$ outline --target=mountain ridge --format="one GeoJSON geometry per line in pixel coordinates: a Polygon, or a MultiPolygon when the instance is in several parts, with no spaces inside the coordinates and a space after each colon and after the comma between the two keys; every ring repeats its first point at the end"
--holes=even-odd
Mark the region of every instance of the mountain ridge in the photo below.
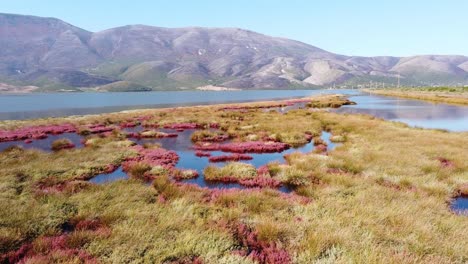
{"type": "Polygon", "coordinates": [[[58,19],[0,13],[0,83],[22,86],[37,86],[39,91],[56,90],[75,90],[83,88],[104,87],[108,84],[120,82],[130,83],[155,90],[171,90],[190,89],[207,85],[246,89],[313,88],[335,85],[357,85],[373,82],[395,84],[399,76],[402,84],[411,85],[443,85],[468,84],[468,57],[461,55],[421,55],[406,57],[384,56],[367,57],[336,54],[302,42],[279,37],[273,37],[252,31],[238,28],[211,28],[197,27],[175,28],[154,27],[140,24],[117,27],[95,32],[85,30],[58,19]]]}

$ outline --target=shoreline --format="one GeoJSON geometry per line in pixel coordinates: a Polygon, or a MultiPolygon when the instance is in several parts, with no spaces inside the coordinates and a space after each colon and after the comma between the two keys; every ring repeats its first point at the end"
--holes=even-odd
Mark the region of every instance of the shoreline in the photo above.
{"type": "Polygon", "coordinates": [[[49,117],[26,119],[16,119],[0,120],[0,127],[6,123],[24,123],[38,121],[49,121],[53,122],[62,119],[82,119],[100,117],[109,115],[130,114],[146,113],[152,111],[178,109],[203,108],[210,107],[221,107],[238,106],[257,105],[277,103],[281,102],[290,101],[302,100],[307,99],[319,99],[323,97],[336,96],[349,97],[346,95],[341,94],[330,94],[316,95],[305,97],[300,96],[296,97],[291,97],[272,100],[257,100],[237,102],[218,103],[208,104],[201,104],[178,106],[168,106],[152,108],[148,108],[128,109],[119,111],[115,111],[91,114],[83,114],[71,115],[55,117],[49,117]]]}
{"type": "Polygon", "coordinates": [[[361,91],[377,95],[410,99],[425,101],[436,103],[442,103],[461,106],[468,106],[468,94],[459,93],[455,94],[445,93],[441,92],[419,91],[412,91],[400,89],[387,90],[377,89],[376,90],[372,89],[363,89],[361,91]]]}

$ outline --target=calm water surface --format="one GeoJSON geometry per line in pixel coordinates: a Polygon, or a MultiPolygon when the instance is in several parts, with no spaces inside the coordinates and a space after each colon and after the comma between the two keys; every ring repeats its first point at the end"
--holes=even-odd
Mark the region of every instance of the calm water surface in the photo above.
{"type": "Polygon", "coordinates": [[[0,152],[12,146],[19,146],[26,149],[38,149],[47,152],[52,152],[52,144],[55,140],[62,139],[69,139],[75,146],[76,149],[85,147],[82,142],[83,137],[75,133],[65,133],[57,135],[48,134],[46,139],[35,139],[30,143],[25,143],[25,141],[16,141],[0,142],[0,152]]]}
{"type": "Polygon", "coordinates": [[[467,215],[468,217],[468,196],[461,196],[456,198],[455,198],[451,206],[452,210],[458,214],[465,215],[467,215]]]}
{"type": "Polygon", "coordinates": [[[344,106],[333,111],[340,113],[357,113],[368,114],[388,120],[404,122],[411,126],[435,129],[444,129],[452,131],[468,131],[468,106],[462,106],[443,104],[438,104],[424,101],[404,99],[392,97],[364,94],[360,94],[348,97],[358,105],[344,106]]]}
{"type": "Polygon", "coordinates": [[[49,93],[13,94],[0,94],[0,120],[22,119],[26,119],[75,115],[94,114],[112,112],[132,109],[153,108],[224,103],[295,98],[315,95],[325,93],[336,93],[336,91],[328,90],[251,90],[249,91],[224,91],[220,92],[212,91],[179,91],[145,92],[107,93],[49,93]]]}
{"type": "Polygon", "coordinates": [[[253,90],[251,91],[225,91],[221,92],[209,91],[178,91],[137,93],[133,92],[125,93],[59,93],[8,95],[0,95],[0,120],[15,119],[26,119],[59,116],[90,114],[102,113],[132,109],[150,108],[238,102],[294,98],[323,94],[330,94],[339,93],[349,95],[351,100],[355,101],[358,105],[346,106],[332,111],[340,112],[368,114],[389,120],[403,122],[413,126],[427,128],[444,129],[452,131],[468,131],[468,107],[443,104],[437,104],[423,101],[380,96],[367,94],[354,90],[253,90]]]}

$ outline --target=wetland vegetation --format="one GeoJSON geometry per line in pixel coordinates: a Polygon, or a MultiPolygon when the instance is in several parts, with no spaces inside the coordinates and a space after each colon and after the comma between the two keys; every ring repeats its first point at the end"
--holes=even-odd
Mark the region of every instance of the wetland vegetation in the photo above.
{"type": "Polygon", "coordinates": [[[0,157],[0,262],[46,263],[50,262],[105,263],[399,263],[466,263],[468,259],[468,218],[458,211],[451,211],[455,198],[468,196],[468,132],[451,132],[413,128],[403,123],[387,121],[363,114],[337,114],[327,109],[352,103],[344,96],[325,95],[317,97],[283,101],[143,110],[97,115],[0,122],[0,147],[4,144],[0,157]],[[209,163],[201,173],[193,168],[180,168],[188,150],[196,161],[209,163]],[[281,161],[272,160],[261,166],[253,162],[263,155],[285,155],[281,161]],[[117,173],[116,180],[94,180],[96,176],[107,175],[117,173]],[[37,143],[50,137],[56,139],[46,147],[37,143]],[[214,185],[198,185],[194,179],[203,178],[214,185]],[[23,147],[15,147],[11,142],[21,142],[23,147]],[[218,157],[219,162],[208,162],[212,157],[218,157]]]}
{"type": "Polygon", "coordinates": [[[443,103],[461,105],[468,105],[468,87],[410,87],[406,88],[378,89],[368,89],[364,91],[380,95],[389,96],[393,96],[397,97],[430,101],[438,103],[443,103]]]}

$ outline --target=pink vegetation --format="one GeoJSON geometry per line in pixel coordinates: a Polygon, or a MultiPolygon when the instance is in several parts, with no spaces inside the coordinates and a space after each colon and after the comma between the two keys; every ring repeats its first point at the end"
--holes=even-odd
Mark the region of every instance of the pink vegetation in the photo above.
{"type": "Polygon", "coordinates": [[[311,132],[305,132],[305,137],[308,142],[312,141],[313,137],[313,136],[311,132]]]}
{"type": "Polygon", "coordinates": [[[81,180],[86,176],[75,179],[77,180],[65,181],[60,181],[56,179],[58,178],[53,177],[49,177],[42,179],[34,185],[35,190],[35,194],[39,196],[50,194],[65,192],[68,193],[75,193],[88,187],[89,183],[81,180]]]}
{"type": "Polygon", "coordinates": [[[262,166],[260,166],[257,170],[257,174],[260,176],[268,176],[270,175],[268,166],[264,165],[262,166]]]}
{"type": "Polygon", "coordinates": [[[233,161],[248,160],[252,160],[253,158],[252,156],[245,154],[233,154],[231,155],[212,156],[209,159],[210,162],[220,162],[233,161]]]}
{"type": "Polygon", "coordinates": [[[451,168],[455,167],[455,163],[454,162],[442,157],[440,157],[436,159],[440,162],[440,163],[442,167],[447,168],[451,168]]]}
{"type": "Polygon", "coordinates": [[[201,126],[199,124],[195,123],[172,123],[174,124],[170,124],[164,125],[164,128],[169,129],[181,130],[188,129],[194,129],[201,128],[201,126]]]}
{"type": "Polygon", "coordinates": [[[311,101],[310,99],[294,99],[292,100],[282,101],[280,102],[262,105],[250,105],[252,106],[247,105],[239,106],[237,105],[224,107],[219,110],[240,110],[259,109],[272,108],[283,107],[292,106],[299,103],[307,103],[311,101]]]}
{"type": "Polygon", "coordinates": [[[140,132],[137,137],[142,138],[169,138],[178,137],[178,134],[174,133],[154,132],[156,133],[150,134],[146,134],[144,133],[149,131],[142,131],[144,132],[140,132]]]}
{"type": "Polygon", "coordinates": [[[279,103],[264,105],[245,106],[229,106],[221,108],[220,110],[244,110],[255,109],[259,109],[272,108],[289,106],[294,104],[295,103],[291,103],[283,102],[284,103],[279,103]]]}
{"type": "Polygon", "coordinates": [[[166,133],[160,132],[156,133],[153,135],[146,135],[141,133],[131,132],[126,134],[127,138],[134,138],[138,139],[145,138],[171,138],[178,137],[178,134],[174,133],[166,133]]]}
{"type": "Polygon", "coordinates": [[[268,153],[281,152],[291,147],[287,144],[278,142],[276,142],[249,141],[251,142],[230,143],[224,144],[199,144],[194,147],[196,150],[205,151],[209,151],[220,150],[225,152],[240,153],[268,153]]]}
{"type": "Polygon", "coordinates": [[[211,123],[210,122],[209,127],[215,129],[219,129],[220,127],[221,126],[217,123],[211,123]]]}
{"type": "Polygon", "coordinates": [[[197,157],[210,157],[211,155],[211,153],[202,151],[196,151],[195,154],[197,157]]]}
{"type": "Polygon", "coordinates": [[[327,150],[327,145],[321,144],[317,145],[316,145],[314,149],[315,152],[320,153],[325,153],[327,150]]]}
{"type": "Polygon", "coordinates": [[[277,188],[281,186],[281,182],[275,179],[268,177],[259,176],[257,177],[252,179],[248,179],[240,180],[239,183],[244,186],[252,188],[253,187],[259,187],[263,188],[267,187],[272,188],[277,188]]]}
{"type": "Polygon", "coordinates": [[[293,105],[299,103],[308,103],[312,100],[311,99],[305,98],[301,99],[295,99],[286,101],[285,103],[289,105],[293,105]]]}
{"type": "Polygon", "coordinates": [[[120,123],[120,128],[132,128],[138,126],[139,123],[134,121],[126,121],[128,122],[124,122],[120,123]]]}
{"type": "Polygon", "coordinates": [[[224,134],[222,135],[216,135],[208,137],[205,137],[201,140],[204,142],[222,142],[228,140],[230,137],[228,135],[224,135],[224,134]]]}
{"type": "Polygon", "coordinates": [[[234,231],[235,236],[241,245],[247,248],[246,250],[236,252],[249,257],[255,261],[259,263],[272,264],[284,264],[291,263],[291,259],[288,253],[285,249],[280,248],[274,241],[270,242],[263,241],[259,240],[258,235],[258,231],[252,231],[249,227],[244,224],[238,224],[234,231]]]}
{"type": "Polygon", "coordinates": [[[114,130],[114,127],[108,126],[102,124],[98,124],[96,125],[92,125],[88,126],[88,131],[89,129],[90,133],[96,134],[99,133],[109,132],[114,130]]]}
{"type": "Polygon", "coordinates": [[[104,168],[104,172],[102,172],[108,174],[113,172],[117,170],[119,166],[114,164],[109,164],[104,168]]]}
{"type": "Polygon", "coordinates": [[[128,159],[122,163],[122,167],[123,171],[128,172],[132,166],[138,163],[144,163],[150,166],[161,166],[165,168],[170,169],[174,168],[178,161],[179,157],[176,152],[160,148],[152,149],[146,149],[141,146],[135,146],[134,149],[138,151],[139,155],[136,157],[128,159]]]}
{"type": "Polygon", "coordinates": [[[238,183],[239,181],[240,180],[236,177],[230,176],[222,176],[224,177],[217,178],[214,180],[206,180],[209,181],[225,183],[238,183]]]}
{"type": "Polygon", "coordinates": [[[76,132],[76,128],[70,124],[63,124],[59,125],[51,125],[35,126],[25,127],[18,129],[10,131],[4,130],[0,130],[0,142],[13,141],[23,140],[30,139],[42,139],[47,137],[47,134],[51,134],[56,135],[64,133],[71,133],[76,132]]]}
{"type": "Polygon", "coordinates": [[[199,177],[199,173],[195,170],[187,169],[189,170],[182,170],[177,169],[173,170],[173,178],[178,181],[186,179],[191,179],[199,177]]]}
{"type": "Polygon", "coordinates": [[[136,118],[135,119],[139,121],[147,121],[153,118],[152,117],[151,115],[143,115],[145,116],[140,116],[136,118]]]}
{"type": "MultiPolygon", "coordinates": [[[[81,263],[98,263],[98,260],[84,250],[80,249],[81,245],[74,245],[74,241],[71,235],[72,233],[53,236],[36,238],[34,242],[23,244],[17,251],[11,251],[0,256],[0,263],[50,263],[60,256],[60,260],[65,263],[70,262],[74,262],[78,259],[81,263]],[[42,245],[39,247],[34,245],[42,245]]],[[[99,220],[82,220],[75,225],[74,229],[78,231],[87,231],[96,237],[106,237],[110,235],[110,229],[99,220]]]]}

